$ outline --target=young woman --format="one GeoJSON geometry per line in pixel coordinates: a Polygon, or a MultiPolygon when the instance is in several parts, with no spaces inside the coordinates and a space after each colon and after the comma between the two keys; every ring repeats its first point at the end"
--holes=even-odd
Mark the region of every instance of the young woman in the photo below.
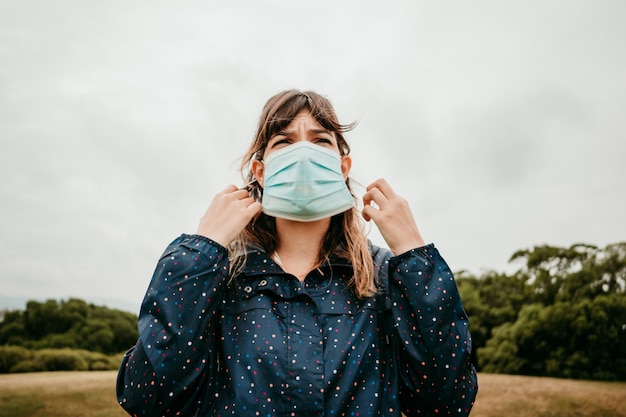
{"type": "Polygon", "coordinates": [[[366,188],[360,215],[348,180],[351,164],[350,149],[342,134],[354,126],[340,124],[329,101],[316,93],[288,90],[269,99],[261,115],[255,140],[241,162],[248,185],[242,189],[232,185],[216,195],[192,236],[184,234],[173,241],[159,260],[139,315],[139,340],[123,359],[117,382],[118,401],[133,416],[401,416],[469,415],[477,390],[476,372],[470,362],[471,342],[467,320],[451,271],[432,244],[425,245],[407,203],[381,178],[366,188]],[[368,243],[361,220],[374,221],[390,249],[383,249],[368,243]]]}

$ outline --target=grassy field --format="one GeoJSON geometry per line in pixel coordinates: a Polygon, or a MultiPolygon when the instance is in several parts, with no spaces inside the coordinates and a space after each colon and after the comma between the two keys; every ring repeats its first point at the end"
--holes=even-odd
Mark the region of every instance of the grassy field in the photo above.
{"type": "MultiPolygon", "coordinates": [[[[479,374],[480,389],[472,417],[596,417],[626,417],[626,383],[608,383],[501,375],[479,374]]],[[[116,372],[106,371],[104,372],[65,372],[0,375],[0,417],[122,417],[126,415],[115,400],[115,384],[116,372]]]]}

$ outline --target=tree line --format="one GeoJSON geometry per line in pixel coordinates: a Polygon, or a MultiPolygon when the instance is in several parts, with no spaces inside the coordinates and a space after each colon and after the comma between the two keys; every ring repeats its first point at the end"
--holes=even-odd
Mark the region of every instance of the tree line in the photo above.
{"type": "Polygon", "coordinates": [[[457,273],[458,286],[470,323],[474,349],[474,360],[479,370],[484,372],[601,380],[626,380],[626,242],[609,245],[603,248],[585,244],[576,244],[566,248],[544,245],[514,253],[510,262],[520,263],[521,267],[511,274],[488,271],[476,277],[464,272],[457,273]]]}
{"type": "Polygon", "coordinates": [[[90,304],[80,299],[73,298],[66,301],[48,300],[44,302],[28,301],[25,310],[4,311],[4,316],[0,323],[0,373],[70,370],[111,370],[119,367],[122,353],[134,344],[138,336],[136,315],[123,311],[90,304]]]}

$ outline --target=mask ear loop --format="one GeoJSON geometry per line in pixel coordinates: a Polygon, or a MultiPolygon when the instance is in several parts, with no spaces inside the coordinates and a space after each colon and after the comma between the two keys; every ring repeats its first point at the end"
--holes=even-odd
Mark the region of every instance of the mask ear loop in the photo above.
{"type": "MultiPolygon", "coordinates": [[[[247,190],[251,197],[260,202],[262,199],[263,189],[258,180],[250,170],[249,176],[249,180],[243,187],[239,188],[247,190]]],[[[263,162],[262,158],[257,158],[258,161],[263,162]]]]}
{"type": "MultiPolygon", "coordinates": [[[[256,201],[261,201],[263,189],[258,180],[254,175],[250,169],[249,176],[249,181],[244,187],[256,201]]],[[[263,155],[260,151],[257,151],[255,155],[254,159],[264,164],[263,155]]]]}
{"type": "Polygon", "coordinates": [[[257,189],[262,189],[257,179],[255,178],[254,177],[251,181],[247,182],[244,186],[240,188],[240,190],[244,190],[244,189],[251,193],[255,193],[257,189]],[[254,186],[256,184],[259,186],[254,186]]]}
{"type": "Polygon", "coordinates": [[[318,288],[321,289],[325,289],[329,287],[332,283],[333,282],[334,274],[332,266],[330,262],[330,256],[326,255],[323,263],[316,268],[318,272],[322,277],[326,278],[325,275],[321,269],[324,265],[328,265],[328,267],[330,271],[330,275],[327,282],[325,286],[318,288]]]}

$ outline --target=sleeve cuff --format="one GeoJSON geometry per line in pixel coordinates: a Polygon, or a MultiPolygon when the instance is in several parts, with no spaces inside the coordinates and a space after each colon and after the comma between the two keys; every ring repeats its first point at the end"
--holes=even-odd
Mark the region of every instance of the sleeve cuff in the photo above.
{"type": "Polygon", "coordinates": [[[438,252],[433,242],[428,244],[420,247],[411,249],[401,254],[394,256],[389,259],[389,265],[393,268],[406,259],[414,255],[423,258],[428,258],[432,257],[432,254],[438,252]]]}

